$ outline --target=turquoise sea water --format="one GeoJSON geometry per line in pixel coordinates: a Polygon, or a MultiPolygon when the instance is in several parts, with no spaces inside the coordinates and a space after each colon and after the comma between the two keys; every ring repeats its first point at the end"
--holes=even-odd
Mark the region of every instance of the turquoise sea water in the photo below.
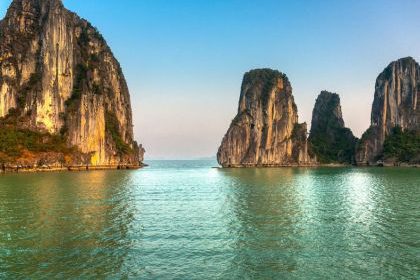
{"type": "Polygon", "coordinates": [[[99,171],[72,173],[0,175],[0,279],[122,279],[126,278],[143,279],[420,279],[420,169],[338,168],[299,169],[295,168],[271,169],[215,169],[213,161],[152,161],[149,168],[133,171],[99,171]]]}

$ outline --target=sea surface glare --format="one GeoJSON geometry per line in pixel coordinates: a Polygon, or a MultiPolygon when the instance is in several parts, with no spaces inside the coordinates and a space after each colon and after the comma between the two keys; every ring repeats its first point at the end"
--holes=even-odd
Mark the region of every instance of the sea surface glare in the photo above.
{"type": "Polygon", "coordinates": [[[214,161],[150,161],[150,167],[133,171],[99,171],[72,173],[12,174],[0,176],[0,279],[199,279],[420,279],[420,170],[413,168],[316,168],[248,169],[214,169],[214,161]]]}

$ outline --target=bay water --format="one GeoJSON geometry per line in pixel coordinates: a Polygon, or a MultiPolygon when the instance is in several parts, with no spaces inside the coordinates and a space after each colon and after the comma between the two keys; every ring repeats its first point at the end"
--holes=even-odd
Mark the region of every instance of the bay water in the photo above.
{"type": "Polygon", "coordinates": [[[0,279],[254,279],[420,279],[420,170],[413,168],[282,168],[218,169],[215,161],[149,161],[150,166],[141,170],[46,173],[30,174],[9,174],[0,176],[0,279]]]}

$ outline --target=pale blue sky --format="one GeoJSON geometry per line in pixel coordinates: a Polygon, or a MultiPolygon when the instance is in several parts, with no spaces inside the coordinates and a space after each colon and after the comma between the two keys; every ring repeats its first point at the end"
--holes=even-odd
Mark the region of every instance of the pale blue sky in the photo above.
{"type": "MultiPolygon", "coordinates": [[[[324,89],[340,93],[346,123],[358,137],[368,127],[376,77],[390,62],[401,57],[411,56],[420,62],[420,0],[354,0],[292,1],[244,0],[63,0],[66,6],[88,20],[101,31],[121,63],[131,92],[136,138],[146,146],[148,158],[190,158],[214,155],[224,134],[236,112],[242,75],[251,68],[271,67],[286,73],[291,81],[299,111],[300,121],[310,123],[313,104],[319,92],[324,89]]],[[[11,0],[0,0],[0,12],[2,17],[11,0]]]]}

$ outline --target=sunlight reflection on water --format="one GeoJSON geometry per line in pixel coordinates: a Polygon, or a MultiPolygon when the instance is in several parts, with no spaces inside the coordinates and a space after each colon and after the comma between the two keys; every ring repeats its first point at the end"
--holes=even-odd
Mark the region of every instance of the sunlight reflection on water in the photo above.
{"type": "Polygon", "coordinates": [[[6,175],[0,177],[0,278],[85,278],[200,279],[236,279],[240,278],[285,279],[385,279],[415,278],[418,272],[419,228],[420,177],[417,169],[358,169],[352,168],[320,169],[213,169],[214,162],[199,161],[167,162],[151,162],[151,168],[135,171],[123,171],[6,175]]]}

